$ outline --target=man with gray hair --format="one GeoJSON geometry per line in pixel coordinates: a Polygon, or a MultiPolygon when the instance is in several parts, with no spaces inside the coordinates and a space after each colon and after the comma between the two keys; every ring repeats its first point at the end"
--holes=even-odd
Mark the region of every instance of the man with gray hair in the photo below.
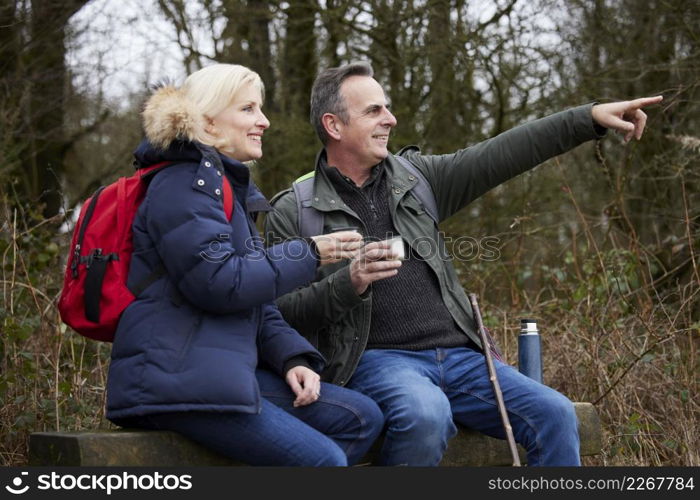
{"type": "MultiPolygon", "coordinates": [[[[505,438],[470,304],[449,259],[437,224],[497,185],[588,140],[602,137],[608,127],[624,133],[626,140],[641,137],[647,118],[640,108],[661,101],[661,97],[580,106],[525,124],[471,147],[444,155],[423,155],[417,147],[407,147],[391,155],[386,146],[396,119],[389,109],[387,97],[367,63],[356,63],[323,71],[314,82],[311,98],[311,121],[324,146],[316,160],[311,197],[302,204],[322,214],[324,233],[355,226],[370,241],[354,259],[321,268],[314,282],[277,300],[285,319],[316,346],[329,361],[321,378],[366,393],[378,403],[386,418],[385,438],[380,456],[381,465],[437,466],[456,428],[454,421],[494,437],[505,438]],[[406,260],[395,260],[386,239],[400,235],[409,250],[406,260]],[[429,184],[439,213],[434,217],[417,189],[429,184]]],[[[580,465],[577,419],[572,404],[564,395],[523,375],[498,360],[495,364],[516,441],[526,449],[529,465],[580,465]]],[[[264,225],[269,239],[302,237],[296,194],[290,189],[278,195],[264,225]]]]}

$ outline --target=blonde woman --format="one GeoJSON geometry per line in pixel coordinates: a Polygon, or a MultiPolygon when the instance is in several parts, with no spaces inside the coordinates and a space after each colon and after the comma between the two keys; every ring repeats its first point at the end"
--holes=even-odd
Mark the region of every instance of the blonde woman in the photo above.
{"type": "Polygon", "coordinates": [[[255,72],[240,65],[216,64],[191,74],[180,88],[167,86],[157,90],[147,102],[143,115],[146,137],[134,154],[140,167],[172,161],[153,178],[133,224],[134,250],[129,277],[129,285],[152,281],[123,314],[115,337],[107,387],[107,418],[121,426],[173,430],[223,455],[253,465],[339,466],[356,463],[364,455],[382,428],[383,418],[376,404],[361,394],[319,381],[324,358],[283,320],[273,299],[313,280],[317,265],[350,256],[361,244],[359,234],[348,231],[311,239],[294,239],[266,249],[261,246],[254,224],[255,215],[270,206],[251,180],[247,162],[261,158],[264,135],[270,124],[263,112],[263,83],[255,72]],[[229,221],[224,203],[234,203],[229,221]]]}

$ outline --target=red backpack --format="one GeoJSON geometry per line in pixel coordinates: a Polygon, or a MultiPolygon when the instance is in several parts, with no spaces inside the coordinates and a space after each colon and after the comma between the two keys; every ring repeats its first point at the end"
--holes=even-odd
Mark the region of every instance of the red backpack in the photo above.
{"type": "MultiPolygon", "coordinates": [[[[122,177],[110,185],[101,187],[84,203],[74,230],[58,306],[62,321],[84,336],[92,339],[112,342],[121,314],[137,295],[164,274],[164,270],[154,272],[132,290],[126,287],[131,257],[133,250],[132,223],[138,208],[145,196],[149,179],[173,162],[163,162],[138,170],[131,177],[122,177]]],[[[234,204],[232,187],[224,175],[223,190],[223,203],[227,219],[231,220],[234,204]]]]}

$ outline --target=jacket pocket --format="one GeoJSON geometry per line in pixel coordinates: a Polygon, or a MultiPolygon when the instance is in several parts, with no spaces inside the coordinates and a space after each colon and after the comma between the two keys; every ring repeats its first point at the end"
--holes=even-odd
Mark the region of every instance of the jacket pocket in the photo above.
{"type": "Polygon", "coordinates": [[[419,216],[424,216],[430,217],[422,203],[409,191],[401,200],[401,206],[405,208],[413,214],[419,216]]]}
{"type": "MultiPolygon", "coordinates": [[[[399,206],[403,213],[397,214],[397,223],[403,222],[403,225],[410,226],[412,233],[427,235],[432,234],[438,230],[438,225],[436,222],[425,209],[423,205],[416,198],[411,195],[406,195],[402,200],[399,206]]],[[[402,229],[397,227],[398,230],[402,229]]]]}

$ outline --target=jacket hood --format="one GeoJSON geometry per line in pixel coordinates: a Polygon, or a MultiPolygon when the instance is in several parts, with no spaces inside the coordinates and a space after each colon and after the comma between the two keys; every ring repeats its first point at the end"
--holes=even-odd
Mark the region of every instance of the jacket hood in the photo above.
{"type": "Polygon", "coordinates": [[[201,136],[206,125],[204,116],[198,112],[194,104],[186,98],[180,90],[172,86],[165,86],[158,89],[146,102],[143,113],[143,124],[146,137],[153,146],[160,149],[167,149],[170,144],[176,140],[192,141],[201,136]]]}

